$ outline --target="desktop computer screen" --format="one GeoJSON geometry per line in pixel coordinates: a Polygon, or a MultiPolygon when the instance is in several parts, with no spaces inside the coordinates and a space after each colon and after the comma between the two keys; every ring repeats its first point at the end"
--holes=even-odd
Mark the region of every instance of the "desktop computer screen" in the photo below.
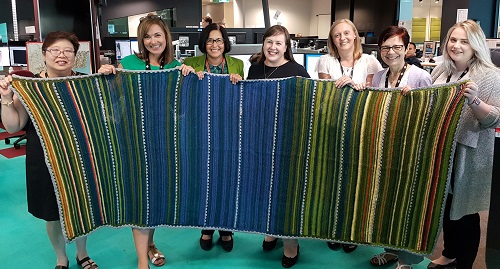
{"type": "Polygon", "coordinates": [[[10,60],[9,47],[0,47],[0,66],[10,66],[10,60]]]}
{"type": "Polygon", "coordinates": [[[131,44],[130,40],[115,40],[115,45],[116,59],[119,60],[120,60],[125,57],[132,54],[131,49],[131,44]]]}
{"type": "Polygon", "coordinates": [[[10,63],[11,66],[27,66],[27,62],[26,47],[9,47],[10,63]]]}

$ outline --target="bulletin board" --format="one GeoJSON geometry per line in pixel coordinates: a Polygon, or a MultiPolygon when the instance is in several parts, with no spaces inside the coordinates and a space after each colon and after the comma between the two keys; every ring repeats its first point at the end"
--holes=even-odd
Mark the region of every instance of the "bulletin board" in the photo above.
{"type": "MultiPolygon", "coordinates": [[[[35,74],[40,72],[45,69],[45,65],[44,60],[42,53],[42,42],[27,42],[27,59],[28,69],[35,74]]],[[[79,72],[87,74],[91,74],[92,72],[90,45],[90,41],[80,41],[80,46],[78,51],[76,55],[75,64],[73,69],[75,72],[79,72]]]]}

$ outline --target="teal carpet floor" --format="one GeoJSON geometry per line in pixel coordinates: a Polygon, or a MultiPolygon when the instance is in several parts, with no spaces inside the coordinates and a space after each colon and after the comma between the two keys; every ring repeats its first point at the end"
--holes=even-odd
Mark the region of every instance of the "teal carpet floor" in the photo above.
{"type": "MultiPolygon", "coordinates": [[[[0,155],[0,267],[5,268],[29,269],[34,268],[54,268],[56,258],[46,234],[44,221],[35,218],[27,212],[25,182],[25,156],[8,159],[0,155]]],[[[281,268],[281,258],[284,245],[280,242],[276,250],[269,252],[263,252],[261,246],[263,236],[256,234],[236,233],[234,237],[235,241],[234,250],[229,253],[224,252],[220,246],[216,245],[211,251],[207,252],[200,249],[199,244],[200,231],[196,229],[176,228],[158,228],[155,234],[155,242],[157,246],[164,254],[166,258],[166,265],[160,268],[172,269],[183,268],[202,268],[206,269],[215,268],[219,269],[234,268],[242,269],[249,268],[281,268]]],[[[372,256],[384,251],[380,248],[362,246],[348,255],[341,250],[333,251],[328,248],[325,242],[317,240],[300,240],[301,251],[299,261],[293,268],[331,268],[354,269],[395,268],[394,264],[381,267],[370,266],[369,260],[372,256]]],[[[120,268],[129,269],[136,268],[137,260],[130,228],[114,228],[104,227],[92,233],[88,240],[88,250],[91,257],[104,269],[120,268]]],[[[75,257],[75,243],[70,243],[67,248],[68,256],[75,257]]],[[[417,269],[425,269],[430,260],[426,259],[413,267],[417,269]]],[[[74,269],[79,268],[74,259],[70,257],[70,268],[74,269]]],[[[12,146],[7,144],[2,140],[0,144],[0,150],[12,146]]],[[[215,234],[214,241],[219,238],[215,234]]]]}

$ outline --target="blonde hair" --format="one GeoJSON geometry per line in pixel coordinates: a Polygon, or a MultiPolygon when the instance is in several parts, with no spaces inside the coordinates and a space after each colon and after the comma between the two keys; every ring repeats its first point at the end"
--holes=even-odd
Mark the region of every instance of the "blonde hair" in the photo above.
{"type": "Polygon", "coordinates": [[[345,23],[349,25],[352,29],[355,35],[354,44],[354,49],[353,54],[354,60],[358,60],[362,55],[363,51],[362,50],[359,34],[353,22],[348,19],[342,19],[334,22],[331,27],[329,32],[329,36],[327,42],[328,48],[329,50],[329,54],[337,58],[341,57],[340,56],[337,48],[334,43],[333,31],[335,27],[341,24],[341,23],[345,23]]]}
{"type": "Polygon", "coordinates": [[[443,42],[442,51],[444,62],[443,62],[446,74],[451,74],[457,71],[456,65],[448,53],[447,48],[448,43],[452,32],[459,27],[465,30],[470,45],[474,53],[473,57],[467,62],[471,72],[476,72],[483,68],[496,68],[496,66],[492,63],[491,58],[490,51],[486,42],[486,38],[484,33],[480,26],[475,22],[471,20],[467,20],[462,22],[457,23],[450,28],[443,42]]]}

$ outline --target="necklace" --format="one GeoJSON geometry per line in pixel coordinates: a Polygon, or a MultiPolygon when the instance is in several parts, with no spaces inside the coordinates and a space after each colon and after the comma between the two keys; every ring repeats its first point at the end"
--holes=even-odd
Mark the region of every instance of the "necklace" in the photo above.
{"type": "MultiPolygon", "coordinates": [[[[146,70],[151,70],[151,67],[149,58],[147,58],[146,61],[146,70]]],[[[159,69],[162,70],[164,69],[164,59],[162,58],[160,62],[160,64],[159,69]]]]}
{"type": "MultiPolygon", "coordinates": [[[[396,84],[395,87],[396,88],[398,87],[405,72],[407,68],[407,65],[406,62],[402,69],[399,76],[396,84]]],[[[385,86],[385,88],[389,88],[389,81],[390,69],[389,69],[386,75],[385,86]]]]}
{"type": "Polygon", "coordinates": [[[268,76],[266,73],[266,66],[264,63],[264,75],[265,79],[267,79],[271,77],[271,76],[281,65],[277,67],[276,66],[274,70],[272,70],[272,71],[268,76]]]}
{"type": "Polygon", "coordinates": [[[220,74],[222,74],[224,73],[225,63],[225,59],[223,56],[221,64],[217,65],[213,65],[210,63],[209,62],[207,57],[205,65],[205,71],[209,73],[211,73],[211,66],[213,67],[217,67],[221,66],[220,69],[220,74]]]}
{"type": "MultiPolygon", "coordinates": [[[[468,72],[469,71],[469,67],[467,67],[458,78],[457,81],[458,81],[464,77],[468,72]]],[[[447,78],[446,83],[450,82],[451,78],[453,74],[450,74],[447,78]]]]}
{"type": "MultiPolygon", "coordinates": [[[[341,63],[341,59],[339,56],[338,59],[341,71],[341,76],[345,75],[343,67],[341,63]]],[[[353,66],[350,73],[349,77],[352,79],[353,75],[353,72],[354,66],[353,66]]],[[[346,71],[348,72],[349,68],[348,67],[346,71]]]]}

